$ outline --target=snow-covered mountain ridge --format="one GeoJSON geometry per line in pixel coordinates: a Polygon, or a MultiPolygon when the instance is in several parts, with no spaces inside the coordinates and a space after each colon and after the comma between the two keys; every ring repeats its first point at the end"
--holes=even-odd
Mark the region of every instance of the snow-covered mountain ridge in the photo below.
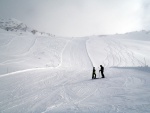
{"type": "Polygon", "coordinates": [[[49,33],[41,32],[37,30],[27,26],[27,25],[20,21],[16,19],[12,18],[10,19],[0,19],[0,28],[6,30],[6,31],[19,32],[20,34],[23,33],[29,33],[34,35],[47,36],[56,36],[54,35],[49,33]]]}

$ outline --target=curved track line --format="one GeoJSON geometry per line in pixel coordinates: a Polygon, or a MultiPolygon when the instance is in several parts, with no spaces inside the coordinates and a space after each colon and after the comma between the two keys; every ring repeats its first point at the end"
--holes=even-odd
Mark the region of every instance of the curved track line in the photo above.
{"type": "Polygon", "coordinates": [[[51,69],[55,69],[60,67],[62,63],[62,55],[66,47],[70,41],[71,40],[69,40],[64,47],[62,51],[60,57],[61,55],[61,60],[58,66],[54,67],[50,67],[40,68],[35,68],[23,70],[13,72],[1,75],[0,74],[0,78],[7,76],[21,73],[26,72],[38,70],[51,69]]]}
{"type": "Polygon", "coordinates": [[[88,38],[85,43],[86,43],[86,51],[89,59],[92,66],[93,67],[94,67],[93,63],[90,57],[87,47],[87,40],[88,42],[90,38],[88,38]]]}

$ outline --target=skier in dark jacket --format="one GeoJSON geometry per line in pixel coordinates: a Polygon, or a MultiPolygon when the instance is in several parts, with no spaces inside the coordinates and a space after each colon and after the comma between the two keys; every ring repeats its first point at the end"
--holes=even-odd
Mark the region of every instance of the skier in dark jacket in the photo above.
{"type": "Polygon", "coordinates": [[[95,67],[93,67],[92,78],[92,79],[96,79],[96,72],[95,67]]]}
{"type": "Polygon", "coordinates": [[[104,68],[101,64],[100,66],[101,70],[100,68],[99,73],[101,71],[102,78],[105,78],[104,73],[104,68]]]}

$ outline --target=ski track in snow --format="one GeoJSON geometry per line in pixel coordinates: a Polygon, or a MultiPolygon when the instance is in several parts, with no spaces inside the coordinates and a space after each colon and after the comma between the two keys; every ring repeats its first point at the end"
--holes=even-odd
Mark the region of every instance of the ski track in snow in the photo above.
{"type": "Polygon", "coordinates": [[[105,68],[105,72],[106,78],[102,79],[91,80],[91,74],[92,68],[96,62],[90,52],[88,44],[92,39],[84,38],[73,38],[67,42],[65,46],[62,50],[60,63],[57,67],[45,68],[38,68],[23,70],[6,74],[0,76],[0,109],[1,113],[66,113],[142,113],[150,113],[150,89],[149,91],[150,80],[149,73],[145,73],[144,71],[136,71],[136,69],[127,69],[123,67],[129,64],[133,66],[138,65],[143,65],[143,62],[136,58],[133,52],[129,48],[121,44],[118,40],[108,39],[102,37],[102,39],[107,45],[105,49],[106,53],[105,59],[102,63],[108,68],[105,68]],[[122,66],[121,68],[109,68],[107,67],[122,66]]]}
{"type": "Polygon", "coordinates": [[[129,65],[132,66],[142,66],[144,65],[143,61],[141,61],[137,58],[135,57],[133,52],[132,51],[128,49],[128,47],[121,44],[120,43],[119,41],[115,41],[115,39],[110,39],[112,38],[107,39],[106,40],[104,36],[103,41],[104,39],[105,43],[107,43],[107,47],[104,49],[107,51],[107,55],[104,61],[103,62],[104,66],[108,67],[119,66],[125,67],[129,65]]]}
{"type": "MultiPolygon", "coordinates": [[[[24,56],[20,58],[19,57],[15,59],[10,60],[6,60],[6,61],[0,63],[0,66],[12,64],[16,65],[18,62],[18,64],[31,59],[30,56],[24,57],[25,55],[29,54],[30,51],[34,46],[36,42],[38,37],[34,37],[36,38],[34,39],[32,44],[31,45],[26,51],[27,52],[22,53],[24,54],[18,55],[12,55],[15,56],[24,56]]],[[[45,69],[45,67],[41,68],[42,67],[35,67],[37,68],[25,69],[13,72],[8,73],[6,74],[0,75],[0,77],[6,76],[10,75],[24,72],[30,71],[34,70],[33,71],[38,69],[39,70],[45,69]]],[[[62,50],[60,54],[60,62],[58,66],[52,67],[47,67],[52,69],[55,68],[59,68],[61,66],[62,60],[62,54],[70,40],[70,38],[66,43],[62,50]]]]}

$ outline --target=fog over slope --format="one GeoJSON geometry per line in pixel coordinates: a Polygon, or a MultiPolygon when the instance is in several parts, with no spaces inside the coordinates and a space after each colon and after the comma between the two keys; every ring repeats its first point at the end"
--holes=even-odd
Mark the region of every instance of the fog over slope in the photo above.
{"type": "Polygon", "coordinates": [[[124,33],[134,31],[146,30],[150,30],[150,25],[149,27],[150,19],[150,14],[149,16],[150,8],[150,1],[148,0],[122,0],[124,1],[116,0],[61,0],[39,0],[41,1],[33,0],[0,0],[0,12],[1,18],[7,19],[13,17],[18,19],[22,21],[31,26],[32,26],[32,28],[40,30],[40,31],[49,32],[56,35],[62,36],[77,37],[93,35],[106,34],[124,33]]]}

